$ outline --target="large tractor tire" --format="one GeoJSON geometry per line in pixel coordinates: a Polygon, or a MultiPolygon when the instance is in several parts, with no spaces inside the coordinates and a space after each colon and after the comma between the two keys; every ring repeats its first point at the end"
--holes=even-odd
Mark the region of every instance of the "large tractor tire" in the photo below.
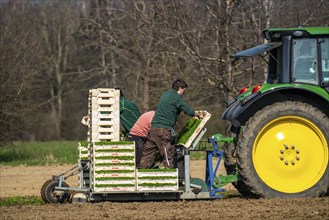
{"type": "Polygon", "coordinates": [[[242,133],[242,137],[238,142],[238,147],[237,152],[238,158],[239,174],[244,185],[249,189],[251,193],[258,197],[319,197],[325,195],[329,187],[329,169],[328,162],[329,156],[328,152],[329,134],[329,118],[319,110],[308,104],[301,102],[286,101],[270,105],[259,111],[251,118],[247,122],[244,127],[242,133]]]}
{"type": "MultiPolygon", "coordinates": [[[[234,144],[225,143],[224,146],[224,152],[223,156],[224,160],[224,165],[227,175],[234,174],[237,172],[237,148],[236,143],[234,144]]],[[[251,193],[251,192],[250,188],[246,185],[245,185],[243,181],[239,180],[240,181],[234,182],[231,184],[245,197],[253,198],[258,196],[251,193]]],[[[240,135],[241,137],[241,134],[236,134],[236,137],[237,141],[240,135]]],[[[228,132],[227,136],[231,135],[228,132]]]]}

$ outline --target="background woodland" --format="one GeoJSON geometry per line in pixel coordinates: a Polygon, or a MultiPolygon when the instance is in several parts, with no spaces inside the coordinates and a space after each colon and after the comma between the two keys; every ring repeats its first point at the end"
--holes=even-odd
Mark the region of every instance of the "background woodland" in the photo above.
{"type": "MultiPolygon", "coordinates": [[[[260,59],[236,60],[230,56],[239,51],[264,43],[261,32],[268,27],[329,26],[329,1],[323,0],[141,0],[0,0],[0,134],[0,143],[17,140],[29,141],[34,140],[79,140],[86,139],[86,127],[80,123],[81,119],[87,112],[88,90],[94,88],[121,88],[126,96],[137,104],[141,112],[154,109],[161,94],[178,78],[183,78],[189,86],[184,98],[195,110],[206,110],[213,115],[207,126],[209,135],[225,131],[225,122],[221,120],[221,115],[226,106],[225,101],[235,96],[242,87],[262,83],[266,76],[265,62],[260,59]]],[[[184,123],[186,117],[182,116],[179,121],[178,128],[184,123]]]]}

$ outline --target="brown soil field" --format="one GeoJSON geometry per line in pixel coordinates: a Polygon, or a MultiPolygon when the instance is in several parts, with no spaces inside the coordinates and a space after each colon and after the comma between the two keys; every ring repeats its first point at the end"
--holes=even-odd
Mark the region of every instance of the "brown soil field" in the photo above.
{"type": "MultiPolygon", "coordinates": [[[[247,199],[237,196],[223,199],[190,201],[186,200],[177,201],[145,202],[105,202],[95,203],[73,204],[68,203],[62,204],[26,205],[0,206],[0,219],[75,219],[79,220],[88,219],[217,219],[215,218],[225,219],[329,219],[329,197],[317,198],[277,199],[247,199]]],[[[16,196],[40,196],[40,190],[43,183],[54,175],[60,174],[70,169],[74,165],[65,165],[61,166],[44,166],[30,167],[20,166],[16,167],[4,166],[0,166],[0,198],[16,196]]],[[[204,179],[205,169],[205,160],[198,160],[196,161],[191,161],[191,176],[204,179]]],[[[77,176],[73,176],[66,182],[72,187],[77,186],[77,176]]],[[[227,185],[226,190],[236,195],[237,193],[232,185],[227,185]]],[[[218,172],[224,174],[222,166],[218,172]]]]}

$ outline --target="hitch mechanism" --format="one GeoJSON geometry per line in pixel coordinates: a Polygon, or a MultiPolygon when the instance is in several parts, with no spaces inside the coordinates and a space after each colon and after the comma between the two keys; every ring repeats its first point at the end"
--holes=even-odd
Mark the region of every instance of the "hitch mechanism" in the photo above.
{"type": "Polygon", "coordinates": [[[223,157],[223,152],[224,151],[220,150],[219,151],[218,142],[233,143],[235,141],[233,137],[224,137],[220,134],[217,134],[208,139],[208,142],[212,144],[214,148],[215,149],[207,151],[207,155],[206,178],[206,182],[210,194],[210,198],[222,198],[221,192],[225,192],[227,190],[223,188],[220,188],[224,186],[224,185],[235,182],[239,180],[239,177],[238,172],[225,176],[222,175],[216,176],[217,171],[219,167],[221,161],[223,157]],[[213,158],[218,158],[217,163],[215,167],[215,169],[213,169],[213,158]]]}
{"type": "Polygon", "coordinates": [[[234,143],[235,139],[234,137],[224,137],[220,134],[216,134],[211,137],[214,138],[218,141],[217,142],[231,143],[234,143]]]}

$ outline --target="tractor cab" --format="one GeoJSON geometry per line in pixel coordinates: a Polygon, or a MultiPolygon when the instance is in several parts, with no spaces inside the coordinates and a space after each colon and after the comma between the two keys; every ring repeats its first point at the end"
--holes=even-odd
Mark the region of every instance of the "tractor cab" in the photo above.
{"type": "Polygon", "coordinates": [[[274,84],[307,84],[319,86],[326,88],[329,92],[329,27],[322,27],[318,28],[298,28],[280,29],[276,28],[268,29],[263,32],[264,38],[270,42],[268,43],[233,54],[237,58],[259,55],[264,59],[267,54],[268,56],[267,63],[268,61],[268,76],[265,83],[274,84]],[[261,55],[265,53],[265,56],[261,55]]]}

